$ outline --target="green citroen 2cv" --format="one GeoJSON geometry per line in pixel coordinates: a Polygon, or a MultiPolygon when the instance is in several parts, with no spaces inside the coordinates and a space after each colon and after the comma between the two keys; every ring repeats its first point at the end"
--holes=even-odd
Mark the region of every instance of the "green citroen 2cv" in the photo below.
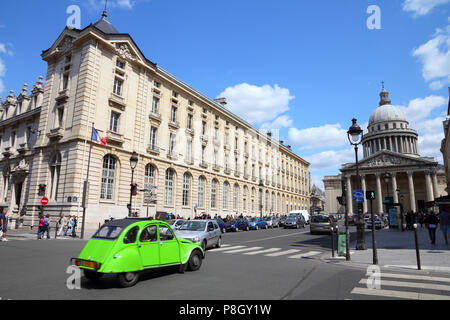
{"type": "Polygon", "coordinates": [[[184,239],[176,238],[170,226],[166,222],[149,219],[127,218],[107,222],[100,228],[88,242],[80,254],[78,258],[72,258],[70,263],[82,269],[86,278],[92,281],[98,280],[105,274],[117,274],[117,279],[121,287],[131,287],[139,281],[139,272],[147,269],[174,266],[179,266],[179,272],[184,273],[185,270],[195,271],[199,269],[205,256],[204,252],[200,245],[184,239]]]}

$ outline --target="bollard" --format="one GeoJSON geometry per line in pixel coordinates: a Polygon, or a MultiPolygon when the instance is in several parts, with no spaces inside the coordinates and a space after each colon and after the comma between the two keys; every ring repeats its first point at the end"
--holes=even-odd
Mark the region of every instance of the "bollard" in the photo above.
{"type": "Polygon", "coordinates": [[[336,257],[335,256],[335,254],[334,250],[335,252],[334,239],[334,229],[335,228],[331,227],[331,240],[332,254],[332,258],[336,257]]]}
{"type": "Polygon", "coordinates": [[[59,224],[60,223],[56,222],[55,231],[55,239],[57,239],[57,233],[59,228],[59,224]]]}
{"type": "Polygon", "coordinates": [[[418,270],[422,270],[421,269],[420,252],[418,240],[417,225],[417,223],[416,223],[412,226],[414,227],[415,241],[416,252],[417,264],[418,270]]]}

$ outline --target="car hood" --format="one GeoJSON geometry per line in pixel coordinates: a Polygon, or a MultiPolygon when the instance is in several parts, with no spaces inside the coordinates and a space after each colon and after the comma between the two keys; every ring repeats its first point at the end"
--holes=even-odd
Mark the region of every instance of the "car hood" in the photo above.
{"type": "Polygon", "coordinates": [[[186,231],[181,230],[177,230],[176,229],[175,234],[178,238],[188,238],[190,239],[198,236],[199,237],[203,236],[204,234],[204,232],[203,231],[199,232],[200,231],[190,231],[186,230],[186,231]]]}
{"type": "Polygon", "coordinates": [[[104,263],[108,257],[115,252],[111,252],[117,241],[110,240],[94,239],[90,239],[83,249],[79,256],[79,259],[87,260],[102,263],[104,263]]]}

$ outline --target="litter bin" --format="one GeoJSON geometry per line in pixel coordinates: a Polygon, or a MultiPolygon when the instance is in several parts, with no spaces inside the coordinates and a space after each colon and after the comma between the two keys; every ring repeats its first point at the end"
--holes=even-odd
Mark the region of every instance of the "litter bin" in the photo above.
{"type": "Polygon", "coordinates": [[[346,232],[340,232],[338,238],[338,256],[345,257],[346,255],[346,232]]]}

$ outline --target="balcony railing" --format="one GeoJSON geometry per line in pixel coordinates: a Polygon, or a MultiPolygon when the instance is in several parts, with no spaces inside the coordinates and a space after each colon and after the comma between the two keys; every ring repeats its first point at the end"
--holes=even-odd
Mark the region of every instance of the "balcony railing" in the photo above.
{"type": "Polygon", "coordinates": [[[201,161],[199,165],[200,165],[200,167],[204,168],[208,168],[208,163],[204,161],[201,161]]]}
{"type": "Polygon", "coordinates": [[[149,117],[150,120],[154,120],[160,122],[161,122],[161,115],[158,113],[154,112],[150,112],[149,117]]]}
{"type": "Polygon", "coordinates": [[[161,153],[160,152],[160,147],[155,144],[149,144],[147,150],[148,153],[157,154],[161,153]]]}

